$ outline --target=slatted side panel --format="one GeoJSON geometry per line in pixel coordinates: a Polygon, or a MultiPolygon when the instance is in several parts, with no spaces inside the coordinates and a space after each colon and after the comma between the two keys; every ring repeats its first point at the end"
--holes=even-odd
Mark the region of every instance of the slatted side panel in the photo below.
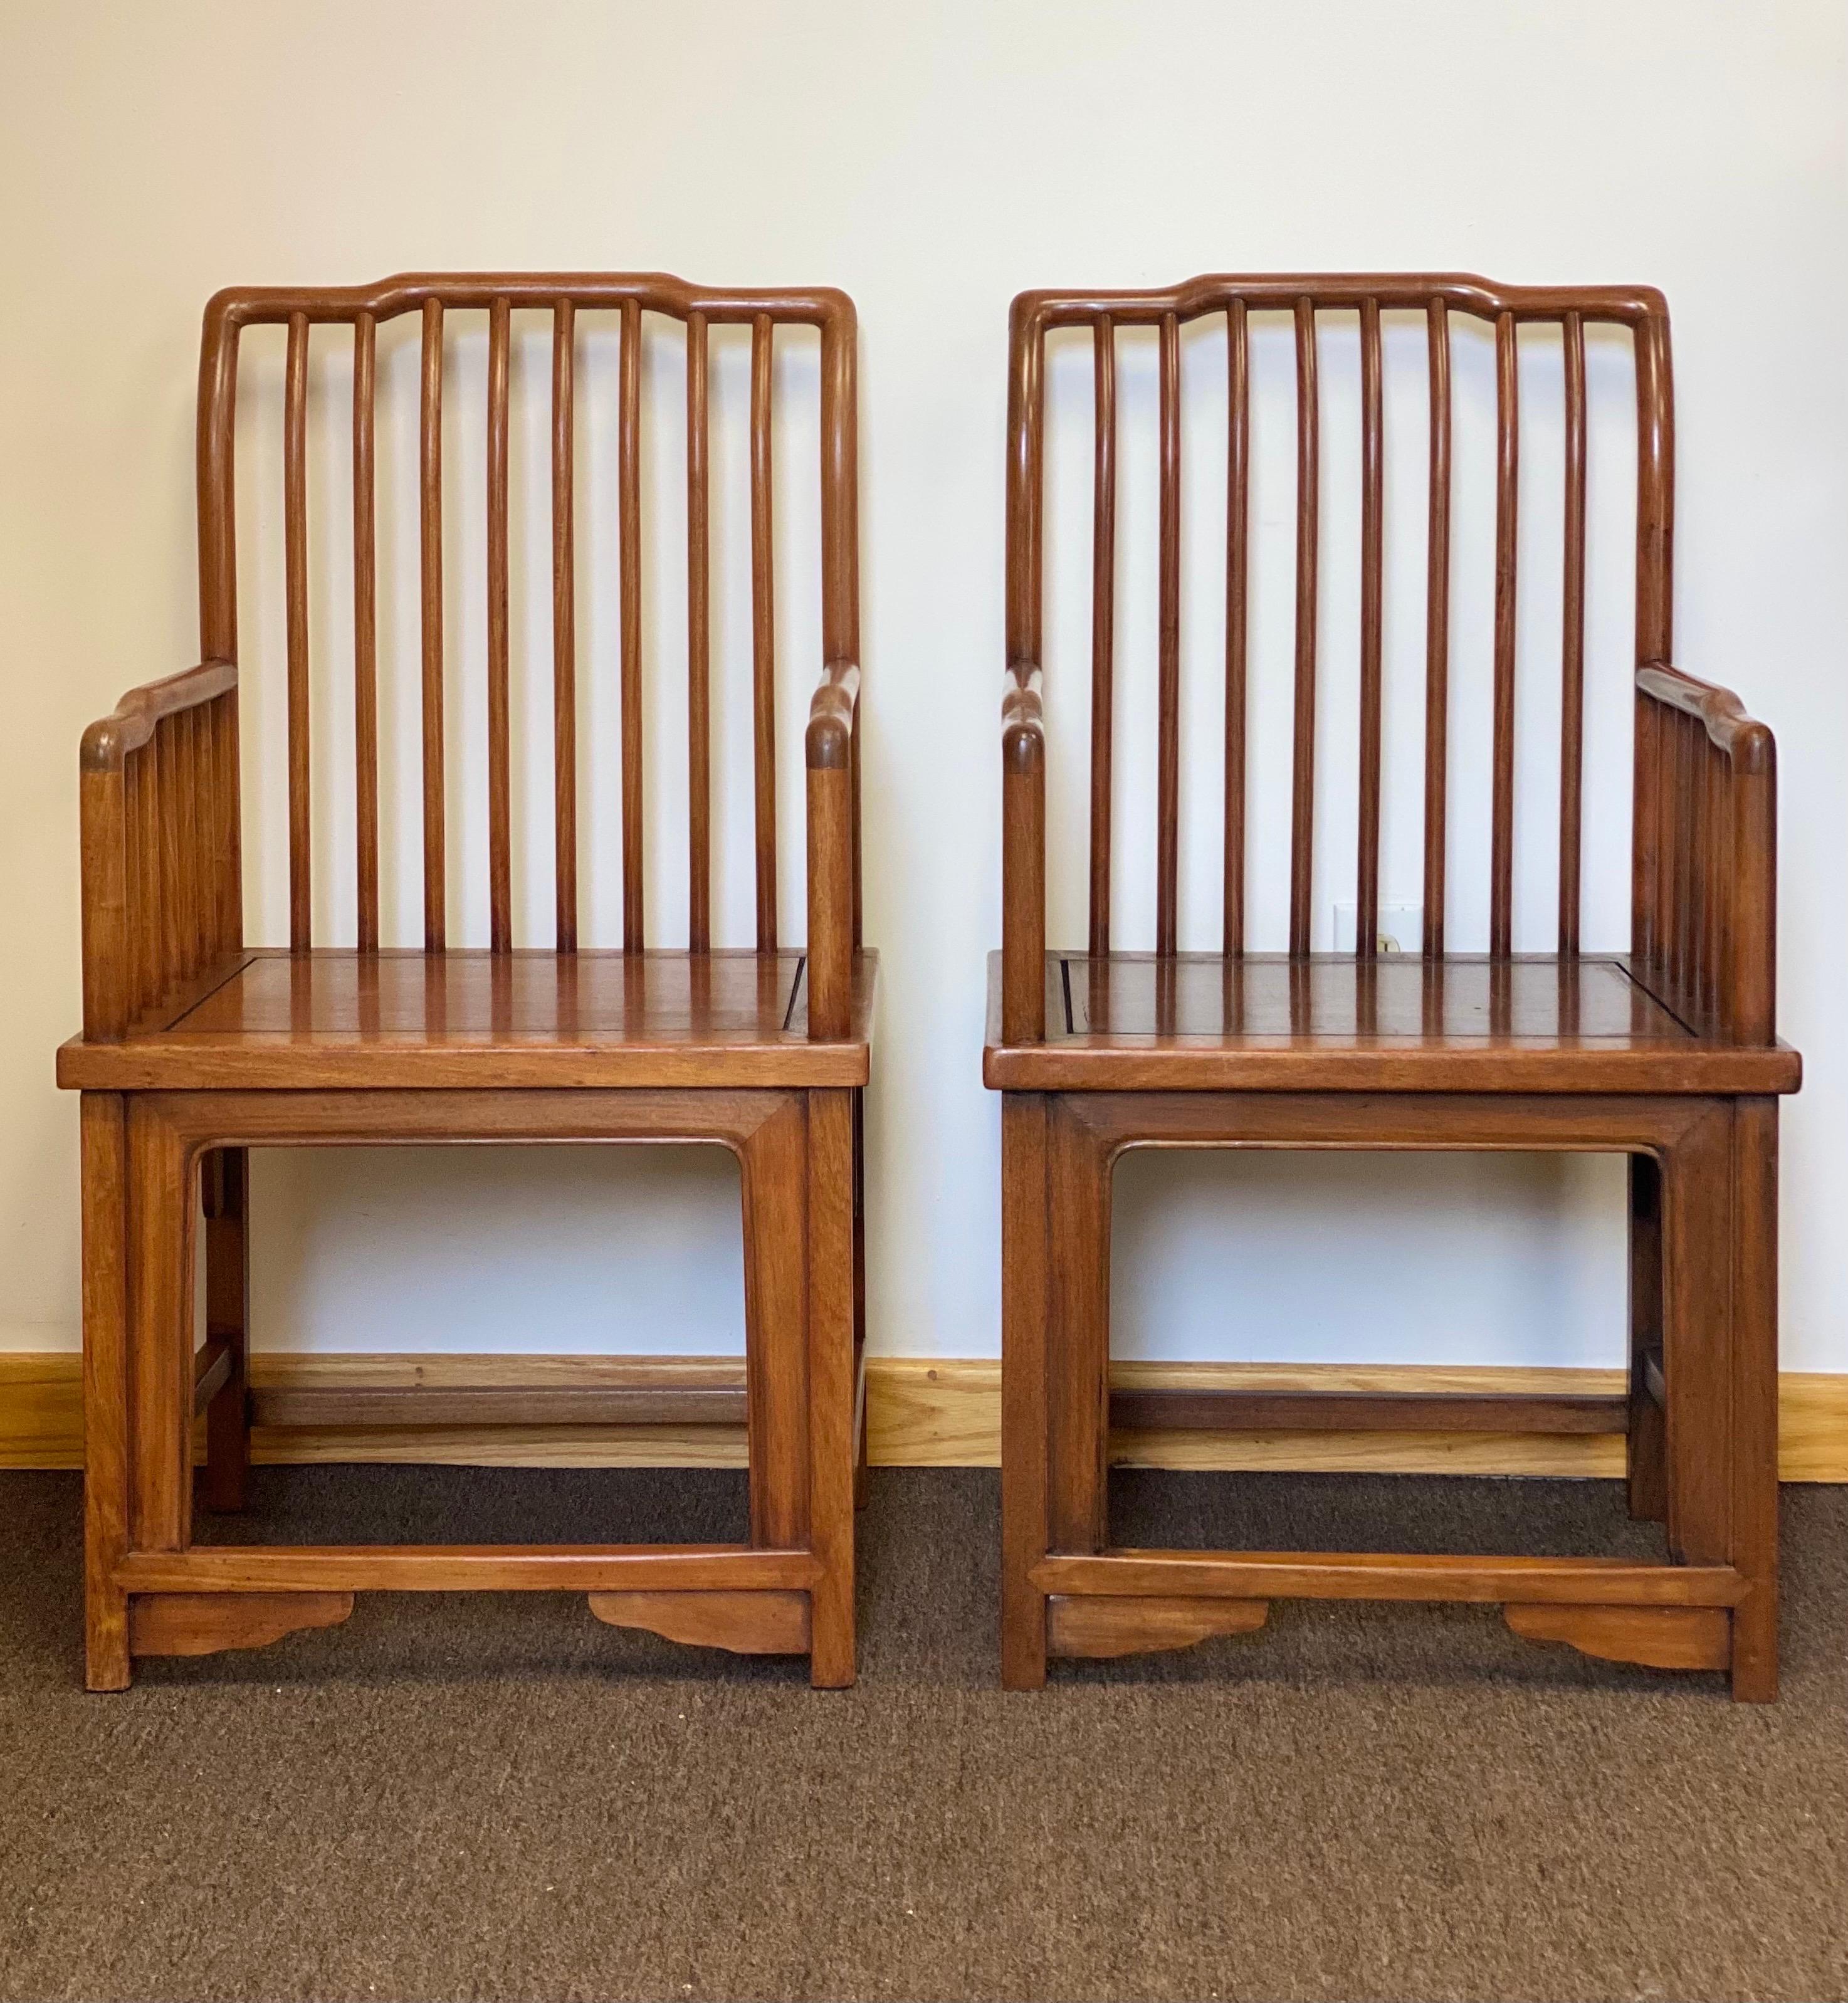
{"type": "MultiPolygon", "coordinates": [[[[526,388],[514,379],[515,309],[548,316],[553,937],[561,950],[575,951],[582,933],[580,593],[585,563],[606,565],[616,576],[622,946],[638,953],[670,929],[645,906],[650,827],[644,782],[646,733],[643,533],[645,428],[655,421],[644,386],[643,313],[662,311],[684,323],[685,335],[688,942],[695,952],[736,942],[774,950],[791,930],[778,897],[776,535],[777,332],[797,323],[822,335],[819,485],[822,656],[812,666],[857,661],[858,645],[854,365],[851,319],[825,295],[699,295],[672,281],[654,299],[647,281],[589,281],[581,292],[514,278],[436,282],[416,298],[393,282],[369,306],[327,295],[248,295],[201,364],[201,614],[208,656],[236,656],[235,535],[232,524],[237,342],[244,326],[275,323],[286,330],[281,423],[288,940],[296,951],[330,942],[314,937],[315,750],[310,736],[320,646],[311,626],[310,353],[350,342],[354,734],[351,849],[356,879],[356,946],[369,953],[381,946],[381,642],[379,438],[381,323],[407,314],[417,322],[416,523],[418,742],[424,945],[435,952],[451,942],[452,775],[445,756],[457,664],[445,622],[458,542],[474,525],[445,518],[445,407],[458,310],[486,318],[487,338],[484,575],[469,580],[485,609],[485,817],[490,949],[510,953],[515,933],[513,708],[519,652],[510,611],[514,562],[511,465],[526,388]],[[753,928],[747,942],[714,939],[714,690],[711,336],[721,325],[749,336],[749,554],[753,928]],[[592,312],[616,329],[615,547],[592,552],[579,547],[582,320],[592,312]]],[[[195,956],[179,937],[139,941],[145,989],[195,956]]],[[[858,942],[858,735],[853,761],[854,942],[858,942]]],[[[192,925],[183,893],[162,900],[162,924],[192,925]]],[[[149,761],[147,796],[169,790],[149,761]]],[[[201,939],[222,932],[215,911],[201,939]]]]}
{"type": "MultiPolygon", "coordinates": [[[[1187,318],[1223,313],[1228,362],[1222,950],[1234,956],[1247,949],[1252,578],[1251,310],[1288,310],[1294,324],[1296,459],[1288,896],[1289,951],[1305,956],[1314,939],[1319,708],[1325,673],[1319,624],[1323,536],[1320,316],[1340,310],[1358,320],[1360,368],[1360,506],[1357,844],[1354,858],[1357,956],[1376,954],[1382,886],[1386,516],[1383,309],[1416,306],[1424,316],[1427,381],[1422,778],[1424,954],[1441,957],[1448,939],[1449,810],[1459,748],[1452,743],[1452,305],[1441,293],[1413,300],[1403,285],[1281,297],[1283,281],[1183,309],[1169,295],[1112,295],[1113,309],[1064,308],[1052,321],[1090,327],[1093,382],[1088,949],[1095,956],[1113,949],[1113,840],[1117,823],[1119,414],[1117,336],[1125,325],[1153,328],[1158,342],[1155,943],[1158,957],[1178,950],[1183,586],[1181,327],[1187,318]]],[[[1491,328],[1495,356],[1495,470],[1489,739],[1469,750],[1487,765],[1489,827],[1486,863],[1490,956],[1513,953],[1519,674],[1520,326],[1539,323],[1560,330],[1563,409],[1557,946],[1563,954],[1579,950],[1583,890],[1588,449],[1585,327],[1603,317],[1637,327],[1639,403],[1668,427],[1665,364],[1649,360],[1666,327],[1631,305],[1488,309],[1474,298],[1463,309],[1491,328]]],[[[1043,389],[1036,386],[1015,442],[1011,627],[1031,658],[1040,631],[1043,389]]],[[[1639,660],[1662,657],[1666,624],[1650,610],[1666,602],[1666,484],[1655,475],[1644,481],[1638,519],[1639,660]]]]}

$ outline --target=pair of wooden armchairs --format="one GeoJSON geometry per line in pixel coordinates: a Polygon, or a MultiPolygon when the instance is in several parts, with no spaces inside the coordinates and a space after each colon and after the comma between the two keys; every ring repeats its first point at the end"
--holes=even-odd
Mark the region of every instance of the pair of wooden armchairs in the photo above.
{"type": "MultiPolygon", "coordinates": [[[[134,1656],[250,1646],[347,1617],[355,1590],[578,1589],[602,1620],[746,1651],[808,1653],[816,1685],[851,1683],[854,1668],[853,1535],[856,1456],[861,1449],[861,1120],[875,963],[859,943],[856,318],[839,292],[705,291],[658,274],[407,277],[353,290],[238,290],[218,295],[205,313],[197,421],[202,665],[131,694],[82,744],[85,1031],[60,1053],[60,1082],[82,1089],[88,1681],[124,1687],[134,1656]],[[718,1143],[737,1158],[742,1194],[747,1357],[742,1393],[667,1371],[625,1386],[613,1401],[629,1421],[745,1418],[749,1458],[749,1542],[714,1546],[228,1547],[193,1540],[193,1421],[206,1414],[201,1498],[216,1509],[241,1505],[252,1409],[246,1367],[246,1154],[252,1146],[624,1141],[718,1143]],[[246,947],[240,862],[237,559],[233,481],[239,337],[253,325],[283,325],[289,946],[246,947]],[[685,950],[660,949],[661,917],[645,904],[641,326],[644,313],[671,315],[686,327],[688,884],[685,950]],[[551,317],[554,879],[550,946],[515,948],[509,525],[512,316],[533,309],[551,317]],[[378,330],[401,316],[421,317],[421,950],[381,946],[378,330]],[[578,579],[592,557],[575,537],[579,316],[617,318],[622,950],[580,948],[578,579]],[[356,948],[316,943],[308,418],[310,330],[318,327],[351,344],[353,553],[356,948]],[[487,323],[486,671],[488,951],[455,951],[445,705],[444,400],[446,316],[472,309],[487,323]],[[748,949],[714,947],[711,330],[749,327],[756,939],[748,949]],[[791,325],[819,330],[822,658],[805,735],[807,930],[795,946],[780,924],[773,502],[775,336],[791,325]],[[203,1208],[207,1339],[195,1348],[191,1277],[203,1208]]],[[[554,1415],[582,1421],[586,1400],[563,1393],[554,1415]]],[[[492,1397],[471,1395],[464,1419],[494,1420],[492,1397]]]]}
{"type": "MultiPolygon", "coordinates": [[[[1004,711],[1004,935],[993,976],[986,1081],[1004,1092],[1003,1676],[1015,1688],[1043,1680],[1048,1657],[1123,1655],[1259,1626],[1278,1596],[1470,1600],[1500,1604],[1519,1633],[1661,1667],[1730,1668],[1735,1695],[1774,1694],[1776,1662],[1776,1096],[1797,1084],[1797,1058],[1776,1041],[1773,1012],[1773,749],[1724,694],[1669,665],[1672,402],[1661,300],[1647,291],[1505,288],[1452,277],[1203,279],[1169,293],[1025,294],[1013,317],[1008,460],[1008,684],[1004,711]],[[1427,1400],[1188,1395],[1159,1424],[1585,1430],[1626,1432],[1633,1512],[1665,1520],[1668,1561],[1125,1550],[1110,1547],[1105,1498],[1111,1425],[1108,1308],[1110,1180],[1130,1147],[1602,1149],[1630,1159],[1632,1386],[1626,1398],[1427,1400]],[[1588,323],[1616,322],[1634,337],[1640,421],[1633,949],[1579,950],[1586,450],[1584,354],[1588,323]],[[1041,705],[1045,337],[1054,327],[1092,330],[1095,357],[1091,918],[1086,950],[1048,952],[1041,705]],[[1563,328],[1567,457],[1558,953],[1513,953],[1517,327],[1549,320],[1563,328]],[[1293,313],[1298,348],[1296,652],[1289,953],[1246,950],[1246,619],[1249,524],[1249,314],[1293,313]],[[1380,898],[1382,594],[1382,313],[1413,307],[1428,316],[1431,406],[1424,937],[1420,956],[1382,960],[1375,947],[1380,898]],[[1446,953],[1450,331],[1452,312],[1492,322],[1500,365],[1490,953],[1446,953]],[[1181,327],[1223,316],[1230,357],[1223,937],[1209,957],[1179,953],[1181,327]],[[1357,312],[1364,379],[1357,947],[1350,957],[1311,952],[1319,648],[1317,313],[1357,312]],[[1113,947],[1111,922],[1117,328],[1158,328],[1161,356],[1156,953],[1113,947]]],[[[576,1589],[613,1624],[758,1652],[809,1652],[814,1682],[854,1676],[853,1508],[864,1469],[861,1095],[868,1075],[874,956],[861,948],[854,327],[839,292],[714,292],[662,278],[571,274],[397,278],[369,289],[222,294],[207,310],[198,410],[202,666],[128,697],[82,750],[85,1031],[60,1053],[59,1082],[82,1091],[89,1682],[116,1689],[138,1655],[254,1645],[348,1613],[360,1589],[576,1589]],[[749,1543],[709,1547],[214,1547],[192,1538],[194,1428],[206,1415],[201,1498],[215,1509],[241,1505],[253,1402],[246,1377],[246,1152],[251,1146],[430,1141],[718,1141],[742,1169],[749,1543]],[[285,325],[284,572],[287,654],[290,942],[286,950],[245,946],[240,865],[233,458],[241,330],[285,325]],[[688,580],[689,893],[684,952],[644,924],[640,326],[645,312],[685,323],[688,580]],[[574,400],[578,314],[618,314],[623,949],[578,946],[574,400]],[[424,949],[382,948],[375,467],[377,331],[420,315],[424,949]],[[552,323],[555,878],[552,944],[515,950],[508,606],[510,315],[536,309],[552,323]],[[488,949],[448,946],[442,450],[445,313],[486,314],[488,949]],[[306,446],[309,329],[351,329],[357,944],[316,946],[306,446]],[[751,327],[756,940],[725,953],[713,946],[708,330],[751,327]],[[771,481],[775,330],[802,323],[820,332],[822,656],[806,737],[808,933],[792,949],[778,932],[771,481]],[[204,1218],[205,1339],[191,1298],[197,1218],[204,1218]]],[[[621,1417],[686,1412],[684,1383],[638,1381],[621,1417]]]]}

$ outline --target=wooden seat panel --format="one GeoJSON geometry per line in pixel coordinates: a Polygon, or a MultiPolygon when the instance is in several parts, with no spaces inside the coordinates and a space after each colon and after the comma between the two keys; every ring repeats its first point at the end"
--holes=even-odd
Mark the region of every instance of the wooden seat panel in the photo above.
{"type": "Polygon", "coordinates": [[[676,1040],[718,1044],[773,1040],[786,1033],[799,999],[805,956],[797,953],[707,955],[525,953],[503,955],[450,953],[264,954],[251,958],[238,974],[179,1016],[166,1033],[188,1040],[284,1036],[294,1039],[512,1043],[676,1040]]]}
{"type": "Polygon", "coordinates": [[[992,956],[985,1079],[990,1087],[1014,1090],[1158,1090],[1787,1092],[1797,1089],[1801,1062],[1787,1046],[1738,1047],[1693,1029],[1636,978],[1623,956],[1583,960],[1385,957],[1368,963],[1344,956],[1092,956],[1053,953],[1046,956],[1046,1037],[1038,1043],[1010,1043],[1001,1036],[1002,956],[992,956]]]}
{"type": "Polygon", "coordinates": [[[1689,1043],[1693,1033],[1613,960],[1593,960],[1384,958],[1366,963],[1347,955],[1293,961],[1287,957],[1186,956],[1164,963],[1151,956],[1114,954],[1102,959],[1060,956],[1066,1035],[1115,1040],[1158,1037],[1364,1042],[1378,1040],[1616,1043],[1626,1048],[1689,1043]]]}
{"type": "Polygon", "coordinates": [[[59,1054],[60,1082],[91,1089],[313,1089],[332,1085],[393,1087],[491,1082],[573,1087],[662,1085],[698,1081],[743,1086],[864,1084],[877,956],[855,956],[853,1018],[847,1040],[810,1041],[805,956],[799,953],[588,953],[561,956],[543,950],[518,953],[262,952],[243,955],[229,974],[174,1014],[114,1044],[68,1043],[59,1054]]]}

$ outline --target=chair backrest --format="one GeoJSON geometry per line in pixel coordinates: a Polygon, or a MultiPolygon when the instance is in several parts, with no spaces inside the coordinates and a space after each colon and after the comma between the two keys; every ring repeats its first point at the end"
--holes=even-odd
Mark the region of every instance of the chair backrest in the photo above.
{"type": "Polygon", "coordinates": [[[445,690],[443,415],[446,315],[486,313],[487,329],[486,481],[487,851],[490,946],[508,952],[514,937],[509,624],[509,389],[512,315],[536,309],[551,318],[551,572],[555,942],[575,951],[579,937],[578,554],[574,532],[580,315],[613,314],[620,324],[617,465],[621,787],[622,946],[637,952],[661,933],[645,911],[641,534],[642,315],[665,314],[685,323],[686,489],[689,946],[697,952],[713,946],[712,656],[708,375],[709,330],[730,323],[752,329],[749,446],[756,942],[761,950],[778,946],[773,490],[773,344],[780,326],[819,329],[822,667],[858,660],[854,313],[840,292],[703,289],[665,274],[408,274],[355,288],[236,288],[218,294],[205,312],[197,409],[201,652],[205,662],[236,662],[239,648],[234,471],[239,339],[246,327],[278,323],[287,328],[283,433],[289,942],[303,950],[314,941],[309,728],[314,648],[309,620],[308,390],[311,328],[348,328],[352,361],[352,577],[357,945],[370,951],[380,943],[379,634],[382,593],[376,508],[377,330],[403,315],[421,320],[417,576],[421,595],[423,942],[432,952],[447,945],[452,869],[445,841],[445,690]]]}
{"type": "Polygon", "coordinates": [[[1516,327],[1539,321],[1562,329],[1565,451],[1557,935],[1562,954],[1578,950],[1581,918],[1585,625],[1587,453],[1585,328],[1614,322],[1633,335],[1637,395],[1636,662],[1667,662],[1671,646],[1673,437],[1668,326],[1665,300],[1650,288],[1520,288],[1455,274],[1207,276],[1162,292],[1027,292],[1015,299],[1011,323],[1008,500],[1008,642],[1010,666],[1023,678],[1042,665],[1046,453],[1046,344],[1049,330],[1088,327],[1093,333],[1095,404],[1092,549],[1089,950],[1110,951],[1118,491],[1117,330],[1154,327],[1159,334],[1155,951],[1176,953],[1179,832],[1182,406],[1181,327],[1206,316],[1224,316],[1228,356],[1225,715],[1222,951],[1243,953],[1247,932],[1247,663],[1251,554],[1249,314],[1277,311],[1294,316],[1297,467],[1289,952],[1310,952],[1316,801],[1319,517],[1318,313],[1358,313],[1361,389],[1357,955],[1375,953],[1380,893],[1383,524],[1382,312],[1424,314],[1430,369],[1424,783],[1423,953],[1441,956],[1445,943],[1452,523],[1452,315],[1466,315],[1493,325],[1497,377],[1492,767],[1488,896],[1490,954],[1513,952],[1519,406],[1516,327]]]}

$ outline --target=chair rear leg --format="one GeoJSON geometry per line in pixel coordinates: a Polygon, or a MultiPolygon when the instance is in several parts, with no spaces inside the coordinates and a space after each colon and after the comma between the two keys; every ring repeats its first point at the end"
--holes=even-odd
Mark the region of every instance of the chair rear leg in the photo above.
{"type": "Polygon", "coordinates": [[[1653,1155],[1634,1153],[1629,1156],[1630,1327],[1627,1457],[1628,1507],[1633,1518],[1661,1522],[1667,1514],[1664,1410],[1649,1386],[1648,1367],[1651,1358],[1660,1361],[1662,1344],[1661,1182],[1659,1165],[1653,1155]]]}
{"type": "Polygon", "coordinates": [[[1001,1666],[1003,1685],[1011,1690],[1040,1688],[1046,1674],[1046,1597],[1032,1580],[1032,1571],[1048,1550],[1047,1480],[1047,1250],[1046,1100],[1042,1095],[1004,1094],[1002,1109],[1002,1505],[1001,1666]]]}
{"type": "Polygon", "coordinates": [[[127,1593],[114,1583],[114,1568],[128,1547],[128,1189],[124,1102],[120,1095],[86,1092],[81,1101],[84,1449],[86,1683],[93,1690],[125,1690],[131,1680],[127,1593]]]}
{"type": "Polygon", "coordinates": [[[250,1449],[247,1362],[248,1296],[247,1152],[241,1148],[225,1148],[204,1157],[201,1170],[205,1232],[207,1341],[225,1344],[229,1363],[224,1382],[206,1407],[206,1460],[198,1484],[199,1498],[207,1508],[220,1513],[240,1511],[246,1506],[250,1449]]]}
{"type": "Polygon", "coordinates": [[[1733,1125],[1733,1563],[1751,1582],[1747,1596],[1733,1614],[1732,1693],[1737,1701],[1768,1702],[1778,1693],[1778,1529],[1777,1101],[1768,1097],[1737,1101],[1733,1125]]]}

